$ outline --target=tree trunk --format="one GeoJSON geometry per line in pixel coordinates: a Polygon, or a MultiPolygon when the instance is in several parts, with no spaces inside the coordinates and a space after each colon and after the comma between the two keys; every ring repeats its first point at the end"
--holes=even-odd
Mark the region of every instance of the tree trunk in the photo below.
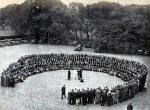
{"type": "Polygon", "coordinates": [[[82,39],[83,35],[82,37],[82,31],[80,31],[80,34],[81,42],[83,38],[82,39]]]}
{"type": "Polygon", "coordinates": [[[90,37],[88,31],[87,32],[87,40],[89,43],[90,37]]]}
{"type": "Polygon", "coordinates": [[[48,43],[48,37],[49,33],[47,31],[46,33],[46,37],[45,42],[48,43]]]}
{"type": "Polygon", "coordinates": [[[89,32],[89,25],[87,23],[87,33],[86,31],[87,37],[87,38],[88,43],[90,39],[89,32]]]}
{"type": "Polygon", "coordinates": [[[75,35],[77,41],[78,39],[78,31],[76,29],[75,35]]]}
{"type": "Polygon", "coordinates": [[[3,25],[1,25],[3,32],[5,30],[5,26],[3,25]]]}

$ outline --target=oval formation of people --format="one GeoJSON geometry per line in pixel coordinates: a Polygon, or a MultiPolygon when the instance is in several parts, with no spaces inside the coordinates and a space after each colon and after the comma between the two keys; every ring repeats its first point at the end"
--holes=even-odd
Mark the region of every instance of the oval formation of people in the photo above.
{"type": "MultiPolygon", "coordinates": [[[[148,74],[148,70],[146,66],[138,62],[115,58],[116,57],[98,56],[99,55],[94,56],[83,54],[55,54],[37,55],[33,54],[35,55],[27,55],[23,57],[20,58],[17,62],[10,64],[8,68],[2,73],[1,80],[1,85],[5,87],[14,87],[15,83],[22,82],[28,77],[39,73],[49,71],[64,70],[68,70],[68,73],[66,73],[66,77],[69,82],[72,78],[72,74],[70,70],[77,70],[76,75],[77,73],[77,79],[82,83],[84,83],[84,79],[83,70],[89,71],[93,71],[102,72],[118,78],[119,78],[125,82],[125,84],[123,85],[118,85],[110,89],[107,86],[103,88],[100,87],[96,88],[89,88],[80,90],[76,89],[76,88],[69,91],[67,99],[68,99],[68,104],[73,105],[80,104],[84,105],[89,104],[99,104],[102,106],[106,105],[108,106],[116,104],[120,102],[125,101],[129,99],[134,97],[137,93],[143,90],[145,86],[147,74],[148,74]]],[[[64,84],[61,90],[61,99],[66,98],[66,87],[64,84]]]]}
{"type": "Polygon", "coordinates": [[[150,1],[146,0],[119,0],[105,0],[101,1],[97,0],[20,0],[2,0],[0,4],[0,110],[83,110],[149,110],[150,106],[150,34],[150,1]]]}

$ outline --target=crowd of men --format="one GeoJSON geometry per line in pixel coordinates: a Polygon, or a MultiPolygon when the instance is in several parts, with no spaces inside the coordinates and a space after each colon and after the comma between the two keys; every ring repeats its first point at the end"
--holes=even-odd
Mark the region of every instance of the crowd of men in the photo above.
{"type": "Polygon", "coordinates": [[[73,89],[69,91],[71,92],[68,92],[68,104],[74,105],[83,104],[81,105],[92,104],[100,104],[102,106],[106,105],[108,106],[116,104],[120,102],[125,101],[135,96],[139,90],[138,84],[134,82],[130,82],[129,84],[127,83],[124,85],[118,85],[110,89],[108,89],[108,87],[103,88],[99,87],[94,89],[93,88],[89,89],[89,88],[81,90],[73,89]]]}
{"type": "Polygon", "coordinates": [[[30,42],[27,40],[25,40],[18,38],[14,39],[8,39],[0,40],[0,47],[11,46],[13,45],[26,44],[30,42]]]}
{"type": "MultiPolygon", "coordinates": [[[[148,71],[146,66],[138,62],[121,59],[120,59],[113,57],[95,55],[95,56],[83,54],[46,54],[42,55],[30,55],[22,57],[16,62],[12,64],[10,64],[8,68],[2,73],[1,80],[1,85],[3,86],[10,87],[14,87],[15,83],[22,82],[28,77],[35,74],[41,73],[47,71],[62,70],[81,70],[94,71],[103,72],[113,76],[115,76],[121,79],[127,83],[124,85],[119,85],[111,89],[111,90],[99,88],[95,89],[79,90],[71,90],[68,94],[68,98],[69,104],[76,104],[76,100],[80,100],[79,102],[85,105],[85,104],[90,103],[101,103],[101,105],[106,105],[104,104],[111,105],[126,100],[129,98],[133,97],[137,92],[142,90],[144,87],[146,80],[146,78],[148,71]],[[90,95],[93,94],[94,92],[94,95],[90,95]]],[[[78,71],[78,75],[81,80],[82,78],[82,72],[78,71]]],[[[70,80],[71,76],[69,72],[68,75],[68,80],[70,80]]]]}

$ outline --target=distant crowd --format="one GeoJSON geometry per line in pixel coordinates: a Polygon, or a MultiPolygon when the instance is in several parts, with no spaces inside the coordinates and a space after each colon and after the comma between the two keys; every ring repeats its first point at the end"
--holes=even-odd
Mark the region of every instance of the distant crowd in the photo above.
{"type": "Polygon", "coordinates": [[[24,40],[19,38],[14,38],[16,39],[8,39],[0,40],[0,47],[10,46],[15,45],[25,44],[29,42],[28,40],[24,40]]]}
{"type": "Polygon", "coordinates": [[[7,87],[14,87],[15,83],[22,82],[28,77],[32,75],[48,71],[63,70],[80,70],[80,69],[88,71],[92,71],[103,72],[108,74],[112,76],[115,76],[125,81],[125,85],[119,85],[109,90],[106,86],[106,88],[100,88],[102,87],[92,89],[74,90],[76,89],[72,90],[68,93],[68,103],[71,104],[83,104],[83,105],[91,103],[95,103],[103,105],[110,105],[118,103],[128,99],[134,96],[138,91],[142,91],[144,87],[145,84],[148,71],[146,66],[138,62],[121,59],[115,58],[116,57],[101,56],[95,55],[95,56],[83,54],[45,54],[41,55],[27,55],[23,57],[20,58],[17,62],[10,64],[8,68],[2,73],[1,80],[1,85],[7,87]]]}

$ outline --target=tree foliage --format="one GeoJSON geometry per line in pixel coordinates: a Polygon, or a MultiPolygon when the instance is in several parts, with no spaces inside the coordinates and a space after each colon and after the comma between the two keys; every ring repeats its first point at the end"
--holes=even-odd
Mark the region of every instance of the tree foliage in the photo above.
{"type": "Polygon", "coordinates": [[[117,52],[126,53],[135,53],[139,49],[149,50],[150,46],[150,5],[133,5],[123,6],[117,3],[101,2],[85,6],[79,3],[73,3],[70,5],[78,5],[79,8],[77,13],[69,8],[59,0],[33,0],[27,0],[20,5],[10,5],[0,10],[0,25],[4,30],[7,25],[12,27],[17,33],[24,34],[30,34],[34,36],[38,39],[45,39],[45,41],[51,40],[51,43],[61,44],[64,43],[64,44],[68,42],[68,40],[72,39],[79,41],[84,39],[89,42],[93,41],[92,42],[92,48],[96,48],[103,49],[108,51],[112,50],[117,52]]]}

